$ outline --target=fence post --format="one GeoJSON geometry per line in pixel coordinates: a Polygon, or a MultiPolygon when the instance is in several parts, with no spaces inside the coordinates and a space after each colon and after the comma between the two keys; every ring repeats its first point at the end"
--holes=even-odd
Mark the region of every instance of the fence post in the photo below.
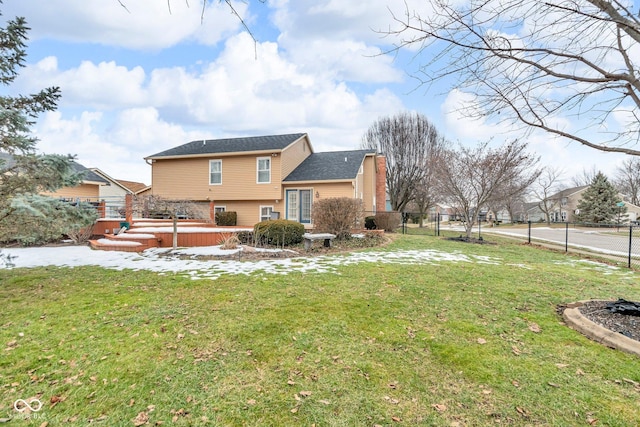
{"type": "Polygon", "coordinates": [[[633,225],[630,225],[629,228],[629,233],[628,260],[628,268],[631,268],[632,250],[632,243],[633,229],[633,225]]]}
{"type": "Polygon", "coordinates": [[[101,218],[105,218],[106,216],[106,203],[104,199],[103,199],[98,202],[98,209],[99,217],[101,218]]]}
{"type": "Polygon", "coordinates": [[[436,218],[436,234],[439,238],[440,234],[440,214],[438,211],[436,218]]]}
{"type": "Polygon", "coordinates": [[[129,193],[128,192],[125,196],[125,221],[130,223],[128,224],[132,224],[133,214],[133,195],[129,193]]]}
{"type": "Polygon", "coordinates": [[[565,224],[565,252],[568,252],[568,243],[569,231],[568,233],[569,228],[569,224],[567,221],[565,224]]]}
{"type": "Polygon", "coordinates": [[[531,241],[531,232],[532,224],[531,220],[528,220],[528,242],[530,245],[531,241]]]}

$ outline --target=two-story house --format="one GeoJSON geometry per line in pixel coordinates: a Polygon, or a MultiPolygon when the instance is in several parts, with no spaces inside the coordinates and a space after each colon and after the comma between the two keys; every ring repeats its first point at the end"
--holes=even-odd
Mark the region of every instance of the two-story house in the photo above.
{"type": "Polygon", "coordinates": [[[576,209],[584,191],[590,186],[584,186],[574,187],[562,190],[552,195],[545,200],[530,205],[528,212],[528,219],[533,222],[542,222],[547,220],[546,214],[548,214],[550,222],[573,222],[576,209]]]}
{"type": "MultiPolygon", "coordinates": [[[[574,222],[577,209],[583,194],[590,186],[584,186],[574,187],[563,190],[550,196],[546,201],[531,203],[528,210],[528,219],[533,222],[539,222],[546,221],[546,216],[544,211],[545,205],[548,213],[550,222],[574,222]]],[[[624,195],[618,193],[618,195],[623,202],[626,208],[626,212],[621,222],[628,223],[629,221],[636,222],[640,215],[640,207],[634,205],[625,199],[624,195]]]]}
{"type": "Polygon", "coordinates": [[[360,150],[314,153],[307,133],[193,141],[144,158],[152,167],[152,194],[170,200],[188,200],[196,202],[213,202],[216,211],[237,211],[238,225],[252,225],[263,220],[279,217],[299,222],[311,227],[313,202],[323,198],[346,197],[362,200],[365,212],[384,211],[386,162],[384,157],[377,154],[375,150],[360,150]]]}

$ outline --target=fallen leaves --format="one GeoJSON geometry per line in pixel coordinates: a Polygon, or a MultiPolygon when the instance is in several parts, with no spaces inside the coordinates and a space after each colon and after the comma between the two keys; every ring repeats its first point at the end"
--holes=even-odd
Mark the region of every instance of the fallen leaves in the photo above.
{"type": "Polygon", "coordinates": [[[133,422],[134,426],[138,427],[148,423],[149,419],[149,415],[145,412],[140,412],[133,420],[133,422]]]}
{"type": "Polygon", "coordinates": [[[443,404],[433,404],[431,405],[436,411],[441,413],[446,411],[447,410],[447,406],[443,404]]]}
{"type": "Polygon", "coordinates": [[[530,322],[528,328],[531,332],[537,333],[541,333],[542,331],[540,327],[537,323],[533,322],[530,322]]]}
{"type": "Polygon", "coordinates": [[[478,344],[483,345],[487,343],[487,341],[483,338],[478,338],[477,341],[478,344]]]}

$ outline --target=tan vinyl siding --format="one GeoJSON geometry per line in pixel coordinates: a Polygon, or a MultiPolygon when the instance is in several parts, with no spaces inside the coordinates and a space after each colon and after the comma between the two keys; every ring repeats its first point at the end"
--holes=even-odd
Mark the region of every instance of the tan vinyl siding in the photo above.
{"type": "Polygon", "coordinates": [[[203,158],[185,159],[157,160],[152,163],[152,191],[153,195],[172,200],[178,199],[185,200],[202,200],[213,199],[209,193],[209,159],[203,158]]]}
{"type": "Polygon", "coordinates": [[[257,184],[257,157],[268,157],[264,155],[258,155],[185,159],[157,160],[153,163],[152,174],[152,187],[154,195],[170,199],[211,200],[261,200],[270,199],[275,200],[281,198],[281,156],[271,157],[271,184],[257,184]],[[222,185],[209,185],[209,160],[222,160],[222,185]]]}
{"type": "Polygon", "coordinates": [[[281,171],[282,169],[282,178],[284,179],[311,154],[311,148],[307,138],[303,137],[283,150],[281,154],[282,162],[281,171]]]}
{"type": "Polygon", "coordinates": [[[232,211],[237,212],[237,226],[252,226],[259,222],[260,222],[260,206],[272,206],[274,212],[280,212],[281,218],[284,218],[284,203],[281,199],[277,204],[274,200],[243,201],[222,200],[215,202],[215,206],[225,206],[227,212],[232,211]]]}
{"type": "Polygon", "coordinates": [[[364,161],[363,170],[364,168],[363,181],[363,196],[364,210],[370,212],[375,211],[376,179],[376,160],[375,156],[366,156],[364,161]]]}
{"type": "Polygon", "coordinates": [[[318,183],[314,183],[313,185],[294,185],[288,186],[283,190],[290,189],[312,189],[313,197],[314,202],[320,199],[344,197],[353,198],[354,192],[354,181],[348,181],[346,182],[318,183]],[[318,193],[320,197],[316,199],[316,193],[318,193]]]}
{"type": "Polygon", "coordinates": [[[82,184],[75,187],[64,187],[59,189],[55,192],[51,193],[41,193],[44,195],[56,198],[80,198],[93,199],[94,202],[99,196],[99,186],[94,184],[82,184]]]}

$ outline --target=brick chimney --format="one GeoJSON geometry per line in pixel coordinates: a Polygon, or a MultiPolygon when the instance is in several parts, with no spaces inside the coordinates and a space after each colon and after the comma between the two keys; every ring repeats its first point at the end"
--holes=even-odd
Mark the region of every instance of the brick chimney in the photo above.
{"type": "Polygon", "coordinates": [[[386,211],[386,157],[382,155],[378,154],[376,157],[376,206],[375,205],[376,212],[382,212],[386,211]]]}

